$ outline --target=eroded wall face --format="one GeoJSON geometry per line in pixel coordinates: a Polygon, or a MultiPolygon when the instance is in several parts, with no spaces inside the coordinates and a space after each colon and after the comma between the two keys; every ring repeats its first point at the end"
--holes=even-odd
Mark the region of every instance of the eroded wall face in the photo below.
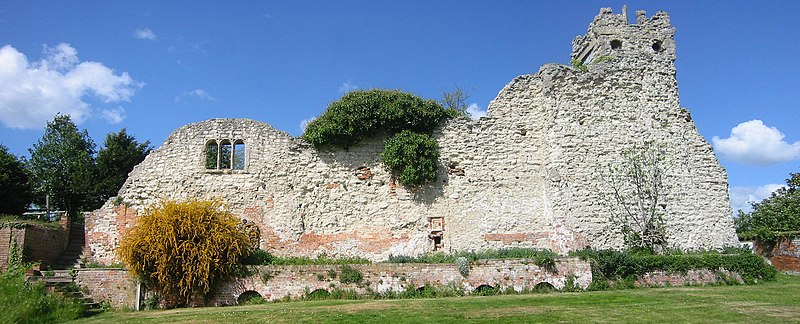
{"type": "Polygon", "coordinates": [[[698,134],[688,112],[680,107],[675,76],[673,31],[665,14],[630,26],[611,13],[601,12],[586,35],[574,40],[573,57],[588,48],[605,60],[587,63],[586,71],[562,65],[545,65],[537,74],[520,76],[507,85],[490,104],[488,117],[475,121],[464,118],[450,120],[434,133],[441,150],[438,180],[414,191],[396,184],[380,162],[383,138],[377,137],[346,149],[317,149],[263,123],[244,119],[214,119],[180,128],[133,170],[118,196],[128,205],[115,206],[115,198],[87,218],[87,242],[95,260],[111,263],[120,237],[144,209],[163,199],[216,198],[224,200],[235,214],[259,227],[261,248],[279,255],[359,256],[382,261],[390,255],[415,255],[439,249],[446,252],[511,247],[537,247],[563,253],[588,246],[599,248],[622,246],[619,230],[610,220],[607,186],[596,178],[598,170],[621,161],[621,151],[649,140],[661,144],[667,152],[664,205],[668,244],[681,249],[716,248],[735,242],[725,174],[707,142],[698,134]],[[206,149],[208,142],[245,143],[245,162],[243,170],[206,169],[206,149]],[[609,41],[622,41],[616,50],[609,41]],[[654,39],[660,43],[658,50],[651,45],[654,39]]]}

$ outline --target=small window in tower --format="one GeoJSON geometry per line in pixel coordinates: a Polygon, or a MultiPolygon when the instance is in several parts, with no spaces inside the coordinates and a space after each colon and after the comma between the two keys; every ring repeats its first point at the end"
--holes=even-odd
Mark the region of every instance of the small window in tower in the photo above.
{"type": "Polygon", "coordinates": [[[219,148],[217,142],[213,140],[207,142],[206,146],[205,155],[205,165],[206,169],[216,169],[218,161],[218,150],[219,148]]]}
{"type": "Polygon", "coordinates": [[[621,48],[622,44],[622,41],[617,39],[615,39],[610,42],[611,47],[613,50],[617,50],[621,48]]]}
{"type": "Polygon", "coordinates": [[[662,42],[659,40],[655,40],[652,45],[653,50],[656,52],[660,52],[663,50],[662,46],[662,42]]]}
{"type": "Polygon", "coordinates": [[[238,170],[243,170],[245,165],[245,145],[242,140],[238,140],[234,143],[233,150],[233,169],[238,170]]]}
{"type": "Polygon", "coordinates": [[[227,140],[223,140],[220,144],[220,156],[219,169],[231,169],[232,147],[231,142],[227,140]]]}

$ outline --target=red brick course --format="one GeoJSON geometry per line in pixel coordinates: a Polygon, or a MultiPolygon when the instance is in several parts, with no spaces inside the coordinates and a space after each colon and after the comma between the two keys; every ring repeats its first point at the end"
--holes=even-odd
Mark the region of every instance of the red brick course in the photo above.
{"type": "Polygon", "coordinates": [[[85,288],[88,292],[87,296],[97,302],[104,301],[108,301],[112,307],[119,308],[127,307],[135,309],[137,288],[137,282],[129,276],[127,271],[122,269],[76,269],[75,282],[81,287],[85,288]]]}
{"type": "Polygon", "coordinates": [[[777,270],[785,273],[796,274],[800,274],[800,237],[796,237],[792,238],[787,238],[779,239],[777,243],[772,246],[768,246],[758,241],[754,242],[754,245],[756,253],[767,258],[777,270]]]}

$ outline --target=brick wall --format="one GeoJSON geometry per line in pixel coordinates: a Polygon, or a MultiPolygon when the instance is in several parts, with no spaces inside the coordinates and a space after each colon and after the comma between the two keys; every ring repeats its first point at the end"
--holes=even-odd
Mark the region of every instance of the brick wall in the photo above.
{"type": "Polygon", "coordinates": [[[57,261],[67,245],[69,237],[68,230],[62,227],[56,229],[29,225],[24,228],[4,228],[0,229],[0,269],[5,269],[7,265],[10,254],[11,241],[15,239],[18,245],[22,250],[25,261],[41,262],[41,266],[43,269],[57,261]]]}
{"type": "Polygon", "coordinates": [[[739,282],[740,284],[744,282],[740,275],[737,273],[726,270],[715,270],[701,269],[699,270],[690,270],[685,273],[669,273],[662,271],[654,271],[644,274],[633,283],[637,286],[667,286],[702,285],[724,281],[719,275],[721,274],[739,282]]]}
{"type": "Polygon", "coordinates": [[[0,270],[4,270],[7,268],[8,262],[10,255],[10,249],[13,241],[16,241],[20,249],[24,241],[25,229],[3,228],[0,231],[0,270]]]}
{"type": "Polygon", "coordinates": [[[108,301],[112,307],[119,308],[127,307],[134,308],[136,303],[137,284],[135,280],[129,276],[127,271],[122,269],[78,269],[75,278],[75,283],[89,291],[87,296],[97,302],[104,301],[108,301]]]}
{"type": "MultiPolygon", "coordinates": [[[[572,278],[576,286],[586,290],[592,280],[591,264],[578,258],[562,258],[557,262],[556,271],[550,272],[535,265],[528,259],[483,260],[471,264],[468,276],[461,276],[457,264],[398,264],[380,263],[350,266],[362,274],[363,280],[358,284],[353,283],[345,284],[340,282],[342,265],[259,266],[253,275],[222,284],[206,303],[210,306],[235,305],[239,296],[246,292],[256,292],[269,301],[288,297],[295,299],[318,289],[329,291],[335,288],[351,289],[361,294],[372,292],[404,291],[408,288],[417,289],[427,284],[437,286],[453,285],[468,294],[484,284],[502,290],[512,289],[519,292],[532,289],[538,284],[547,283],[558,289],[564,288],[568,279],[572,278]],[[330,276],[335,271],[335,277],[330,276]]],[[[106,300],[115,308],[135,308],[137,288],[136,282],[124,269],[79,269],[75,278],[76,284],[89,290],[87,296],[98,302],[106,300]]],[[[741,277],[736,273],[723,270],[690,270],[685,274],[656,271],[645,274],[634,283],[638,286],[697,285],[715,283],[721,280],[719,272],[741,282],[741,277]]],[[[143,301],[145,291],[142,286],[143,301]]]]}
{"type": "Polygon", "coordinates": [[[757,254],[764,256],[768,259],[776,269],[782,272],[792,274],[800,274],[800,236],[797,237],[782,239],[772,246],[768,246],[758,241],[754,242],[754,247],[757,254]]]}
{"type": "Polygon", "coordinates": [[[256,274],[223,285],[209,302],[210,305],[234,305],[241,294],[247,291],[255,291],[268,300],[274,300],[286,297],[298,298],[309,292],[319,289],[329,291],[334,288],[352,289],[362,294],[370,292],[404,291],[410,287],[415,289],[428,284],[437,286],[454,285],[469,294],[480,286],[486,285],[503,290],[510,289],[521,291],[534,288],[537,284],[545,282],[559,289],[563,288],[568,277],[574,276],[574,283],[584,289],[589,285],[592,279],[590,264],[577,258],[564,258],[557,262],[557,271],[551,272],[537,266],[528,259],[485,260],[472,264],[467,278],[460,275],[457,264],[391,264],[381,263],[350,266],[362,273],[363,279],[360,284],[344,284],[339,281],[341,265],[260,266],[256,274]],[[332,271],[337,273],[334,279],[328,273],[332,271]]]}

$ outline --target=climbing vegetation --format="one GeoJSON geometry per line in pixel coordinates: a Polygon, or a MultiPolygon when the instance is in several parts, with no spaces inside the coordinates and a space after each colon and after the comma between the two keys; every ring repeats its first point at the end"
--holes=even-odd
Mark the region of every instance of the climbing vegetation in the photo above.
{"type": "Polygon", "coordinates": [[[418,185],[434,180],[438,154],[435,142],[429,135],[443,118],[457,116],[458,112],[452,109],[444,109],[437,101],[423,99],[411,94],[395,90],[372,89],[368,90],[351,91],[338,100],[330,104],[323,115],[309,123],[302,137],[316,147],[333,146],[347,148],[368,137],[382,134],[391,135],[386,142],[387,149],[383,155],[384,161],[389,169],[395,174],[400,182],[405,185],[418,185]]]}
{"type": "Polygon", "coordinates": [[[386,140],[384,150],[382,154],[383,162],[396,176],[401,183],[409,185],[418,185],[426,182],[435,180],[437,174],[438,148],[435,140],[425,134],[420,134],[406,130],[392,136],[386,140]]]}
{"type": "Polygon", "coordinates": [[[168,306],[189,305],[195,297],[203,296],[213,289],[216,284],[236,273],[242,260],[253,252],[253,247],[247,235],[238,229],[239,220],[230,213],[217,201],[190,200],[185,202],[165,201],[147,209],[134,226],[122,239],[118,252],[119,257],[128,267],[130,272],[160,294],[168,306]]]}

